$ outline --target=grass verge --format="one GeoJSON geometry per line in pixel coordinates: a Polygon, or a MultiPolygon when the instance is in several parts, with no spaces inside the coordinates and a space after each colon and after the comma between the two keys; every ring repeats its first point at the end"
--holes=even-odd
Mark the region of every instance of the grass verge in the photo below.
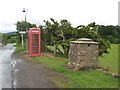
{"type": "Polygon", "coordinates": [[[18,43],[14,46],[16,47],[15,52],[21,52],[25,50],[26,49],[22,49],[21,42],[19,45],[18,43]]]}
{"type": "Polygon", "coordinates": [[[63,59],[54,58],[43,56],[39,57],[36,57],[32,59],[33,61],[46,64],[47,66],[60,73],[61,73],[66,76],[69,80],[69,82],[64,81],[60,81],[62,80],[56,82],[59,87],[64,88],[69,88],[67,87],[72,88],[117,88],[118,86],[118,79],[112,77],[108,75],[105,75],[103,72],[94,70],[86,71],[80,71],[78,72],[72,71],[68,69],[67,69],[64,67],[67,62],[67,60],[63,59]]]}

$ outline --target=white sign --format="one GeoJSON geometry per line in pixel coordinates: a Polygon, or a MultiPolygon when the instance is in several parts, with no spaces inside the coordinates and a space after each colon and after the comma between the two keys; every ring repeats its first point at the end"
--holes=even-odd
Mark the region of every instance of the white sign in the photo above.
{"type": "Polygon", "coordinates": [[[25,34],[27,32],[23,31],[18,32],[21,34],[25,34]]]}

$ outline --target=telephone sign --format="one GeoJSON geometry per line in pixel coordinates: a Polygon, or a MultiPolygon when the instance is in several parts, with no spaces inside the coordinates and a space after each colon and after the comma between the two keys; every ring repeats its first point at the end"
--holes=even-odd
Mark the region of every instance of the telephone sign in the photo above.
{"type": "Polygon", "coordinates": [[[29,44],[28,42],[29,50],[29,56],[33,57],[36,56],[40,56],[40,47],[41,41],[40,43],[41,39],[40,37],[41,37],[40,33],[41,35],[41,32],[39,28],[30,28],[29,31],[28,36],[29,44]]]}

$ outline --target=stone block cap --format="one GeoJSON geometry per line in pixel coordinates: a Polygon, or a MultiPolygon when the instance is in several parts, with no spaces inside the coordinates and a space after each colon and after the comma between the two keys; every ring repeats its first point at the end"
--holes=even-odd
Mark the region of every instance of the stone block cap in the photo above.
{"type": "Polygon", "coordinates": [[[80,38],[76,41],[94,41],[92,39],[88,38],[80,38]]]}
{"type": "Polygon", "coordinates": [[[92,39],[88,38],[80,38],[76,41],[71,41],[71,43],[82,44],[100,44],[98,42],[94,42],[92,39]]]}

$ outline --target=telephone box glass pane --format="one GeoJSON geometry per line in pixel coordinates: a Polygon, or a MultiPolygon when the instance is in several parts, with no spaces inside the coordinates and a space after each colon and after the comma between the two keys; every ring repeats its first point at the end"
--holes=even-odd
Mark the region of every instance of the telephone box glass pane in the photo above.
{"type": "Polygon", "coordinates": [[[37,34],[33,34],[32,37],[32,53],[38,53],[39,49],[38,51],[39,43],[39,35],[37,34]]]}

